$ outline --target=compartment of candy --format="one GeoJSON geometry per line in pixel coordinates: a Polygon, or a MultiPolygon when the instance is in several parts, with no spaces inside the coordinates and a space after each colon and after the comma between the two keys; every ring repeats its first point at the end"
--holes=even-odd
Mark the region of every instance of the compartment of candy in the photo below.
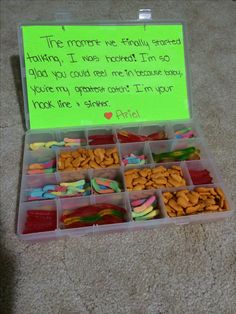
{"type": "Polygon", "coordinates": [[[185,163],[187,168],[193,185],[197,185],[210,184],[220,182],[220,181],[212,164],[209,160],[200,160],[198,161],[186,161],[185,163]]]}
{"type": "Polygon", "coordinates": [[[26,149],[33,151],[44,149],[57,149],[61,147],[77,147],[84,146],[87,144],[85,131],[83,130],[72,128],[74,129],[67,129],[49,130],[44,132],[38,131],[28,131],[26,135],[26,149]]]}
{"type": "Polygon", "coordinates": [[[124,191],[124,182],[123,175],[120,169],[114,169],[111,168],[107,169],[100,169],[92,170],[91,173],[91,182],[92,190],[94,194],[100,194],[105,195],[103,194],[119,193],[124,191]]]}
{"type": "Polygon", "coordinates": [[[172,125],[173,135],[174,138],[177,139],[186,139],[200,136],[197,126],[192,122],[181,123],[172,125]]]}
{"type": "MultiPolygon", "coordinates": [[[[24,202],[36,200],[42,200],[44,199],[43,195],[39,193],[40,190],[43,191],[43,188],[49,185],[56,185],[57,183],[57,178],[55,173],[50,173],[52,174],[43,174],[27,175],[23,176],[22,180],[21,189],[21,202],[24,202]]],[[[46,194],[46,189],[45,192],[46,194]]]]}
{"type": "Polygon", "coordinates": [[[58,143],[58,147],[74,148],[86,146],[87,144],[86,136],[86,132],[84,129],[70,128],[72,129],[62,128],[64,129],[59,129],[57,132],[58,143]]]}
{"type": "Polygon", "coordinates": [[[18,219],[17,232],[19,235],[23,235],[35,233],[50,233],[54,232],[57,228],[57,208],[55,200],[46,200],[44,201],[37,201],[33,202],[21,203],[19,208],[18,219]]]}
{"type": "Polygon", "coordinates": [[[117,141],[115,130],[110,128],[98,128],[96,129],[89,129],[88,132],[88,144],[91,145],[96,145],[111,144],[115,144],[117,141]]]}
{"type": "MultiPolygon", "coordinates": [[[[23,175],[21,190],[21,198],[20,209],[18,219],[18,230],[21,228],[19,235],[24,239],[29,239],[33,238],[37,240],[47,238],[55,238],[69,234],[80,235],[92,232],[123,230],[135,228],[155,226],[172,222],[178,224],[203,221],[211,221],[230,216],[232,212],[228,203],[222,200],[227,208],[219,207],[220,203],[220,198],[204,200],[210,205],[215,205],[219,208],[211,207],[206,210],[190,213],[191,209],[188,209],[188,213],[182,216],[176,211],[175,216],[171,217],[168,214],[163,200],[162,193],[167,192],[175,192],[181,190],[193,191],[194,188],[201,187],[201,188],[212,187],[212,184],[208,186],[208,181],[204,181],[197,182],[191,179],[191,171],[203,172],[202,176],[208,171],[213,183],[222,182],[208,157],[204,144],[200,138],[165,140],[157,142],[153,141],[138,143],[107,145],[88,145],[81,149],[108,149],[116,147],[119,162],[114,169],[113,167],[106,168],[98,163],[97,168],[87,167],[51,173],[56,170],[54,164],[51,168],[47,161],[50,161],[62,151],[69,152],[79,150],[68,147],[60,147],[55,150],[46,148],[33,151],[28,150],[29,139],[26,140],[26,149],[24,158],[23,175]],[[27,213],[26,208],[36,210],[41,209],[39,203],[52,202],[58,205],[58,226],[62,225],[60,218],[63,211],[61,206],[62,202],[67,201],[69,205],[73,199],[81,200],[77,204],[76,208],[72,206],[67,207],[69,211],[86,205],[83,200],[89,200],[89,204],[96,206],[97,198],[112,197],[109,201],[114,201],[113,205],[117,204],[113,196],[121,196],[123,201],[128,199],[128,204],[124,205],[127,212],[127,222],[118,223],[115,219],[107,217],[103,220],[98,214],[97,219],[101,219],[100,223],[84,224],[82,228],[78,227],[51,231],[36,231],[33,233],[23,234],[23,228],[26,221],[27,213]],[[85,180],[90,182],[90,191],[93,195],[80,197],[71,195],[65,196],[65,198],[56,195],[56,199],[48,200],[43,199],[27,201],[30,192],[38,188],[43,188],[48,185],[54,185],[62,183],[78,181],[85,180]],[[152,218],[144,217],[146,212],[141,213],[140,220],[131,217],[131,204],[128,197],[132,194],[137,195],[136,201],[139,193],[145,192],[147,197],[154,195],[161,195],[158,199],[158,208],[160,212],[159,216],[152,218]],[[152,152],[166,152],[165,148],[176,149],[181,149],[190,148],[191,145],[199,150],[201,159],[172,162],[157,164],[153,164],[152,152]],[[184,186],[178,186],[184,183],[170,184],[171,180],[163,181],[157,181],[159,179],[168,178],[162,175],[156,178],[155,184],[151,184],[147,174],[145,178],[145,168],[152,169],[156,167],[166,166],[167,165],[180,167],[178,174],[182,175],[185,181],[184,186]],[[122,167],[121,158],[125,152],[132,154],[134,147],[140,148],[143,153],[148,156],[148,164],[122,167]],[[114,188],[111,194],[106,193],[98,195],[92,192],[92,178],[99,178],[106,179],[109,186],[109,180],[120,182],[119,189],[114,188]],[[132,189],[125,184],[127,176],[123,174],[127,171],[135,169],[142,172],[146,181],[144,185],[145,190],[139,186],[140,182],[133,180],[143,178],[140,174],[138,178],[134,176],[132,180],[132,189]],[[43,163],[40,167],[31,166],[28,170],[29,165],[43,163]],[[31,208],[25,204],[32,204],[31,208]],[[209,204],[214,201],[217,204],[209,204]],[[29,169],[31,174],[27,175],[29,169]],[[200,186],[192,186],[192,184],[198,185],[200,186]],[[229,209],[224,212],[223,209],[229,209]]],[[[95,131],[96,135],[105,130],[108,135],[116,133],[114,128],[104,128],[100,129],[93,129],[84,131],[86,138],[95,131]]],[[[54,134],[57,141],[60,141],[60,135],[62,131],[67,131],[66,136],[71,129],[67,130],[62,129],[54,133],[50,131],[44,132],[50,135],[54,134]]],[[[169,137],[173,136],[172,124],[164,127],[169,137]]],[[[151,126],[141,126],[137,128],[141,135],[141,129],[147,127],[147,134],[151,126]]],[[[96,212],[107,209],[105,206],[103,209],[99,208],[91,208],[96,212]]],[[[78,131],[79,129],[72,129],[72,131],[78,131]]],[[[95,219],[94,217],[88,217],[88,219],[95,219]]],[[[169,178],[173,178],[169,172],[169,178]]],[[[192,204],[193,206],[185,207],[197,207],[192,204]]],[[[38,132],[34,134],[42,134],[38,132]]],[[[183,210],[185,214],[185,208],[183,210]]]]}
{"type": "Polygon", "coordinates": [[[131,191],[152,190],[160,189],[175,188],[181,186],[186,186],[190,184],[190,178],[186,168],[183,163],[176,162],[174,163],[164,163],[160,165],[153,164],[146,166],[141,166],[134,168],[124,169],[125,186],[127,191],[131,191]]]}
{"type": "Polygon", "coordinates": [[[117,129],[116,132],[118,140],[121,143],[144,142],[147,141],[153,141],[164,140],[168,139],[168,135],[165,126],[151,125],[149,126],[137,126],[122,128],[117,129]]]}
{"type": "Polygon", "coordinates": [[[30,201],[51,199],[60,198],[73,197],[86,196],[91,194],[91,187],[89,175],[88,173],[77,174],[77,178],[70,179],[68,174],[67,178],[61,179],[59,175],[55,174],[50,174],[32,175],[24,176],[22,184],[22,197],[23,201],[30,201]]]}
{"type": "Polygon", "coordinates": [[[156,142],[149,142],[148,144],[150,148],[152,155],[153,162],[157,163],[168,162],[180,161],[187,160],[192,160],[207,159],[208,156],[205,149],[204,145],[200,139],[184,139],[180,140],[172,140],[156,142]]]}
{"type": "Polygon", "coordinates": [[[76,171],[64,171],[58,172],[56,173],[58,180],[58,182],[69,182],[83,180],[83,179],[86,180],[91,181],[91,170],[87,169],[80,169],[76,171]]]}
{"type": "Polygon", "coordinates": [[[104,195],[100,195],[92,197],[77,198],[69,199],[62,199],[60,204],[59,217],[59,224],[61,229],[71,229],[78,228],[89,227],[97,225],[103,225],[112,224],[123,223],[130,220],[130,212],[128,208],[128,203],[127,196],[123,193],[116,193],[118,194],[104,195]]]}
{"type": "Polygon", "coordinates": [[[207,185],[203,186],[193,186],[184,188],[170,189],[166,191],[162,191],[161,195],[163,203],[164,209],[166,212],[167,216],[171,218],[191,216],[202,214],[223,214],[227,217],[231,210],[229,203],[222,189],[219,185],[207,185]]]}
{"type": "Polygon", "coordinates": [[[145,191],[137,191],[129,192],[129,198],[131,210],[132,219],[136,222],[147,221],[154,219],[159,219],[165,217],[165,212],[164,212],[160,202],[160,196],[157,190],[147,190],[145,191]]]}
{"type": "Polygon", "coordinates": [[[116,130],[116,134],[118,142],[122,143],[139,142],[143,140],[140,140],[139,132],[140,130],[140,126],[129,126],[131,127],[127,127],[117,128],[116,130]],[[132,134],[132,138],[131,136],[132,134]]]}
{"type": "Polygon", "coordinates": [[[39,174],[45,174],[54,173],[56,170],[56,155],[55,151],[48,149],[43,149],[45,150],[27,151],[25,153],[24,158],[23,171],[23,175],[26,174],[30,175],[39,174]]]}
{"type": "Polygon", "coordinates": [[[60,229],[66,229],[66,226],[64,226],[64,220],[63,215],[72,213],[76,210],[81,207],[82,208],[91,205],[91,197],[87,196],[87,197],[80,198],[74,197],[75,198],[62,199],[59,201],[58,216],[58,225],[60,229]]]}
{"type": "Polygon", "coordinates": [[[154,124],[156,125],[141,125],[140,130],[140,134],[145,136],[148,138],[145,140],[151,141],[166,140],[171,138],[171,131],[168,125],[160,125],[154,124]]]}
{"type": "Polygon", "coordinates": [[[85,148],[81,148],[74,150],[66,149],[68,150],[59,150],[57,153],[57,171],[73,171],[83,169],[88,169],[111,168],[116,168],[120,166],[120,157],[119,150],[117,145],[97,145],[93,146],[86,146],[85,148]]]}
{"type": "Polygon", "coordinates": [[[120,147],[120,151],[122,163],[125,166],[136,166],[140,165],[149,164],[152,162],[151,154],[149,148],[145,142],[141,143],[133,143],[121,144],[120,147]]]}
{"type": "Polygon", "coordinates": [[[35,151],[39,149],[42,149],[49,148],[53,145],[51,144],[57,141],[57,136],[56,131],[52,130],[38,131],[40,130],[34,131],[31,130],[26,132],[25,141],[25,148],[26,150],[35,151]]]}
{"type": "Polygon", "coordinates": [[[121,192],[123,193],[118,193],[107,195],[98,195],[94,196],[93,201],[95,205],[107,204],[111,204],[115,210],[120,210],[121,214],[115,212],[114,215],[118,218],[116,222],[114,223],[121,223],[128,222],[132,220],[131,214],[131,210],[129,202],[129,198],[127,193],[121,192]]]}

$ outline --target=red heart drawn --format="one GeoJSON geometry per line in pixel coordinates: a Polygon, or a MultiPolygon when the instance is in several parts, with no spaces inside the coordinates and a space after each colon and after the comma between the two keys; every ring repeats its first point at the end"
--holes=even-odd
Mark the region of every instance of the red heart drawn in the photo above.
{"type": "Polygon", "coordinates": [[[113,114],[112,112],[107,112],[105,113],[104,114],[105,118],[107,119],[111,119],[113,114]]]}

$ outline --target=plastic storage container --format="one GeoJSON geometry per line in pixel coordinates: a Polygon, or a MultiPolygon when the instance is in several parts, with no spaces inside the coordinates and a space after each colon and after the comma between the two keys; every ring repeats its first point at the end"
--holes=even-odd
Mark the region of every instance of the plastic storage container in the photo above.
{"type": "MultiPolygon", "coordinates": [[[[19,209],[18,214],[17,233],[21,240],[36,240],[55,239],[67,236],[78,236],[90,233],[132,230],[157,227],[161,225],[199,223],[214,221],[231,216],[234,212],[231,204],[227,204],[227,211],[206,211],[175,217],[169,217],[163,193],[168,192],[177,192],[182,190],[191,191],[199,187],[208,188],[222,188],[228,202],[229,201],[220,177],[209,154],[207,146],[196,123],[192,119],[183,121],[163,121],[115,125],[105,125],[94,127],[72,127],[49,129],[28,130],[25,137],[23,166],[19,209]],[[84,140],[82,149],[117,149],[120,164],[114,164],[109,167],[101,167],[97,169],[89,168],[73,170],[68,168],[62,171],[59,166],[60,152],[76,152],[77,148],[71,147],[63,147],[41,148],[32,150],[30,145],[34,143],[56,141],[61,142],[65,138],[79,138],[84,140]],[[61,218],[65,212],[69,214],[80,207],[105,203],[122,207],[126,211],[123,222],[110,224],[97,224],[96,222],[89,226],[66,228],[61,218]],[[181,171],[184,181],[183,186],[146,186],[140,190],[136,187],[130,188],[125,177],[125,172],[129,170],[153,169],[163,165],[167,170],[176,165],[181,171]],[[30,197],[35,189],[40,189],[48,185],[58,185],[63,182],[72,182],[85,179],[88,191],[87,195],[72,195],[64,197],[57,196],[53,199],[49,198],[37,199],[30,197]],[[53,217],[53,223],[48,231],[37,231],[29,233],[25,232],[28,211],[35,212],[49,210],[53,217]],[[152,196],[156,197],[156,206],[159,211],[157,216],[152,219],[142,220],[136,220],[132,215],[132,204],[133,200],[146,199],[152,196]],[[170,160],[156,161],[154,155],[194,147],[200,151],[200,155],[194,160],[170,160]],[[98,195],[92,185],[92,180],[97,177],[119,181],[119,192],[108,194],[98,195]],[[162,140],[154,140],[147,138],[140,141],[132,141],[123,143],[118,134],[123,131],[128,131],[138,135],[147,136],[156,132],[164,131],[166,137],[162,140]],[[46,162],[54,160],[53,168],[47,173],[29,173],[29,165],[42,162],[46,162]],[[90,145],[90,135],[112,135],[113,144],[90,145]],[[194,171],[203,171],[207,170],[212,179],[211,183],[197,184],[193,175],[194,171]],[[144,156],[144,163],[128,165],[122,160],[132,153],[144,156]],[[192,138],[180,138],[176,132],[185,128],[189,128],[192,133],[192,138]]],[[[26,80],[24,70],[24,55],[22,43],[21,25],[19,31],[22,74],[27,124],[29,127],[28,114],[26,80]]],[[[140,20],[132,23],[144,23],[143,19],[148,23],[149,12],[143,11],[140,16],[140,20]]]]}

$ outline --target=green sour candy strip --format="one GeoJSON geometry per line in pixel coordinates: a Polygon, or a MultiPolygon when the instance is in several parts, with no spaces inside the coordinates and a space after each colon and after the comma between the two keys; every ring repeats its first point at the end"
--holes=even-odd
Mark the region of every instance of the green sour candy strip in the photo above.
{"type": "Polygon", "coordinates": [[[74,187],[80,186],[85,184],[87,182],[83,179],[81,179],[81,180],[73,182],[64,182],[60,183],[61,186],[74,187]]]}
{"type": "Polygon", "coordinates": [[[120,190],[118,182],[114,181],[113,180],[111,184],[110,185],[110,187],[116,192],[121,192],[121,188],[120,190]]]}
{"type": "Polygon", "coordinates": [[[175,160],[184,160],[191,154],[196,152],[197,151],[195,147],[190,147],[180,150],[178,150],[170,152],[168,152],[157,154],[152,153],[155,162],[159,162],[160,161],[165,160],[165,158],[169,158],[175,160]]]}
{"type": "Polygon", "coordinates": [[[150,206],[148,207],[144,210],[141,212],[139,212],[135,213],[137,212],[132,212],[132,217],[134,218],[141,217],[146,215],[152,211],[154,207],[152,206],[150,206]]]}
{"type": "MultiPolygon", "coordinates": [[[[99,220],[102,219],[103,215],[102,217],[99,212],[98,213],[94,215],[81,217],[80,220],[81,222],[90,223],[94,223],[99,220]]],[[[121,218],[123,218],[123,213],[120,212],[120,211],[113,209],[109,209],[111,210],[111,214],[109,214],[109,216],[113,216],[121,218]]]]}
{"type": "Polygon", "coordinates": [[[154,210],[152,211],[146,215],[145,216],[137,217],[134,219],[138,221],[144,220],[148,220],[154,218],[159,214],[159,210],[154,210]]]}
{"type": "MultiPolygon", "coordinates": [[[[120,190],[118,183],[116,181],[112,181],[110,184],[109,188],[110,188],[116,192],[121,192],[121,188],[120,190]]],[[[92,179],[91,182],[92,180],[92,185],[95,190],[95,191],[99,193],[101,191],[100,186],[101,185],[97,184],[96,179],[92,179]]],[[[100,179],[101,181],[101,178],[100,179]]]]}
{"type": "Polygon", "coordinates": [[[55,172],[55,168],[46,168],[48,169],[44,169],[44,173],[51,173],[55,172]]]}
{"type": "Polygon", "coordinates": [[[91,180],[92,186],[95,190],[95,191],[99,193],[100,191],[101,190],[99,185],[97,184],[96,179],[93,179],[91,180]]]}
{"type": "Polygon", "coordinates": [[[69,188],[67,189],[67,193],[65,193],[69,195],[74,194],[81,193],[85,191],[84,189],[80,189],[73,187],[74,188],[69,188]]]}

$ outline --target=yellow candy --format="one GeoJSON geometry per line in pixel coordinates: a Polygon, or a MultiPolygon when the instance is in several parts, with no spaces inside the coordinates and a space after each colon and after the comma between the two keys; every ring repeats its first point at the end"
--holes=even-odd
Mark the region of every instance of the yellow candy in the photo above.
{"type": "Polygon", "coordinates": [[[142,220],[148,220],[154,218],[158,215],[159,211],[160,210],[154,210],[152,211],[146,215],[144,216],[140,216],[135,218],[135,220],[141,221],[142,220]]]}
{"type": "Polygon", "coordinates": [[[62,196],[64,194],[62,192],[58,192],[54,191],[49,193],[53,194],[52,195],[58,196],[62,196]]]}
{"type": "Polygon", "coordinates": [[[81,181],[71,182],[60,183],[60,186],[80,186],[85,184],[85,180],[79,180],[81,181]]]}
{"type": "Polygon", "coordinates": [[[50,142],[46,142],[45,145],[46,148],[50,148],[51,146],[56,145],[59,143],[55,141],[48,141],[50,142]]]}
{"type": "Polygon", "coordinates": [[[29,145],[30,149],[33,150],[37,150],[37,149],[45,147],[45,143],[43,142],[39,142],[37,143],[33,143],[29,145]]]}
{"type": "Polygon", "coordinates": [[[30,164],[28,168],[30,170],[40,170],[44,169],[44,166],[38,163],[32,163],[34,164],[30,164]]]}
{"type": "Polygon", "coordinates": [[[153,206],[150,206],[148,207],[144,210],[138,213],[134,212],[133,211],[132,215],[134,218],[136,217],[139,217],[144,216],[151,212],[153,210],[153,206]]]}

